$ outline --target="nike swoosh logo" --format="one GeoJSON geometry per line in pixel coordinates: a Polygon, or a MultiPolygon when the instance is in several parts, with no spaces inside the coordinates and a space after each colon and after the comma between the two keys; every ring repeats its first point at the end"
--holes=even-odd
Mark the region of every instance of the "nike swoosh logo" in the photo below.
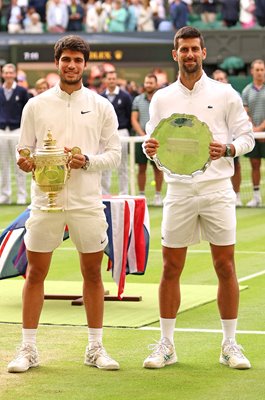
{"type": "Polygon", "coordinates": [[[101,244],[102,244],[106,241],[106,237],[103,241],[101,239],[101,244]]]}
{"type": "Polygon", "coordinates": [[[81,111],[81,114],[85,114],[91,112],[89,111],[81,111]]]}

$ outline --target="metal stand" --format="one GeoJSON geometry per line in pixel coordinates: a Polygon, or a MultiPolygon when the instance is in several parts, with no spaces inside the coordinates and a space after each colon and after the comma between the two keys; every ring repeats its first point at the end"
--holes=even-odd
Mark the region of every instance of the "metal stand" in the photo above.
{"type": "MultiPolygon", "coordinates": [[[[45,300],[72,300],[71,305],[76,306],[80,306],[84,304],[83,301],[83,297],[79,295],[61,295],[47,294],[43,296],[45,300]]],[[[121,298],[123,299],[119,299],[118,296],[113,296],[109,294],[109,291],[105,291],[104,294],[104,301],[118,301],[137,302],[142,301],[142,296],[125,296],[121,298]]]]}

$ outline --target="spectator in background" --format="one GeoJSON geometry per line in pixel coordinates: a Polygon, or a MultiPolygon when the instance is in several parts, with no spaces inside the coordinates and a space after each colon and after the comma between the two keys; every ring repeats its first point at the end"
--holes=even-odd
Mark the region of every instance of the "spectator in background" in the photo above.
{"type": "Polygon", "coordinates": [[[141,0],[140,12],[139,13],[138,20],[137,31],[154,31],[155,29],[153,17],[153,10],[150,3],[150,0],[141,0]]]}
{"type": "Polygon", "coordinates": [[[54,86],[58,83],[60,78],[58,74],[54,72],[51,72],[46,75],[46,79],[49,85],[49,89],[50,88],[54,86]]]}
{"type": "Polygon", "coordinates": [[[128,16],[126,24],[126,30],[130,32],[131,31],[135,31],[137,30],[138,20],[140,12],[141,7],[140,2],[140,0],[128,0],[127,4],[128,16]]]}
{"type": "Polygon", "coordinates": [[[23,31],[23,27],[22,22],[24,18],[24,14],[22,9],[18,4],[18,0],[11,0],[11,3],[7,11],[7,25],[8,33],[13,34],[20,33],[23,31]]]}
{"type": "Polygon", "coordinates": [[[127,81],[126,84],[126,88],[125,88],[127,92],[131,95],[132,99],[133,99],[137,96],[139,95],[139,90],[136,82],[132,80],[133,81],[127,81]]]}
{"type": "Polygon", "coordinates": [[[255,0],[255,15],[259,26],[264,27],[265,25],[265,0],[255,0]]]}
{"type": "Polygon", "coordinates": [[[201,6],[201,17],[202,21],[206,24],[210,24],[214,22],[215,22],[217,13],[217,1],[215,0],[200,0],[201,6]]]}
{"type": "Polygon", "coordinates": [[[61,0],[52,0],[49,4],[47,10],[47,30],[52,33],[63,33],[65,32],[68,25],[68,12],[66,3],[65,3],[61,0]]]}
{"type": "Polygon", "coordinates": [[[28,80],[27,79],[27,75],[25,71],[21,69],[18,69],[16,72],[16,80],[18,85],[27,89],[29,88],[28,80]]]}
{"type": "MultiPolygon", "coordinates": [[[[242,203],[240,195],[241,174],[241,167],[239,159],[239,157],[235,157],[233,158],[234,162],[234,174],[231,178],[233,188],[236,194],[236,207],[241,207],[242,203]]],[[[212,75],[214,80],[216,80],[223,83],[228,83],[227,73],[221,70],[218,69],[214,71],[212,75]]]]}
{"type": "Polygon", "coordinates": [[[107,30],[108,28],[108,22],[107,24],[108,17],[107,13],[105,9],[100,1],[90,0],[87,7],[86,17],[85,24],[85,28],[86,32],[102,32],[107,30]]]}
{"type": "MultiPolygon", "coordinates": [[[[132,97],[125,91],[120,89],[118,85],[117,75],[116,71],[110,71],[106,72],[104,82],[105,80],[106,89],[100,94],[109,100],[112,104],[115,110],[118,120],[119,125],[118,132],[120,137],[124,136],[127,137],[130,135],[131,121],[132,97]]],[[[128,195],[129,191],[128,176],[128,143],[122,142],[121,162],[118,168],[119,186],[119,195],[128,195]]],[[[102,171],[102,195],[109,195],[111,186],[111,171],[102,171]]]]}
{"type": "Polygon", "coordinates": [[[29,0],[29,7],[33,7],[40,16],[41,22],[44,23],[46,22],[46,8],[47,0],[29,0]]]}
{"type": "Polygon", "coordinates": [[[49,89],[49,85],[47,80],[45,78],[42,78],[38,79],[35,83],[35,89],[36,95],[40,94],[49,89]]]}
{"type": "Polygon", "coordinates": [[[255,8],[255,1],[253,0],[240,0],[240,14],[239,18],[242,28],[247,29],[253,28],[254,25],[255,27],[255,14],[254,16],[255,8]]]}
{"type": "Polygon", "coordinates": [[[67,31],[82,31],[83,29],[84,9],[79,0],[71,0],[70,5],[67,6],[68,14],[68,22],[67,31]]]}
{"type": "MultiPolygon", "coordinates": [[[[265,130],[265,64],[263,60],[256,59],[252,62],[250,71],[253,79],[253,82],[247,85],[242,92],[243,103],[253,125],[253,132],[264,132],[265,130]]],[[[253,150],[244,156],[249,157],[251,165],[252,171],[253,194],[253,198],[247,203],[247,207],[259,207],[262,203],[262,198],[260,190],[261,170],[260,172],[262,158],[265,158],[265,139],[255,139],[255,146],[253,150]]]]}
{"type": "Polygon", "coordinates": [[[223,24],[227,27],[231,27],[236,25],[237,24],[239,20],[240,4],[240,0],[221,0],[221,12],[223,24]]]}
{"type": "Polygon", "coordinates": [[[36,12],[34,12],[30,14],[27,21],[27,24],[25,24],[25,33],[39,34],[43,33],[43,23],[41,22],[41,18],[39,14],[36,12]]]}
{"type": "Polygon", "coordinates": [[[172,22],[174,29],[177,30],[188,24],[189,10],[188,6],[184,1],[180,0],[174,0],[170,7],[169,12],[172,22]]]}
{"type": "Polygon", "coordinates": [[[16,78],[17,74],[15,65],[11,64],[5,64],[2,69],[2,77],[4,81],[3,85],[0,89],[0,132],[1,136],[0,145],[0,169],[1,173],[0,204],[10,204],[11,202],[12,189],[11,180],[11,161],[14,165],[16,181],[17,197],[17,204],[26,204],[27,199],[26,184],[26,174],[17,167],[16,162],[16,146],[18,142],[18,137],[20,133],[20,127],[22,111],[29,98],[27,90],[16,83],[16,78]]]}
{"type": "MultiPolygon", "coordinates": [[[[132,127],[138,136],[146,136],[145,127],[149,119],[149,108],[150,102],[153,96],[157,89],[157,77],[153,74],[149,74],[145,76],[144,83],[144,93],[141,94],[134,98],[132,106],[131,121],[132,127]]],[[[135,160],[138,165],[138,183],[139,195],[145,196],[146,174],[148,162],[147,156],[143,153],[142,144],[141,142],[135,144],[135,160]]],[[[161,192],[163,180],[163,172],[156,167],[155,163],[151,161],[154,173],[155,183],[156,192],[154,198],[153,205],[158,206],[162,206],[162,199],[161,192]]]]}
{"type": "Polygon", "coordinates": [[[113,8],[108,16],[109,20],[108,29],[109,32],[125,32],[126,30],[126,24],[128,13],[123,4],[121,0],[114,0],[113,3],[113,8]]]}

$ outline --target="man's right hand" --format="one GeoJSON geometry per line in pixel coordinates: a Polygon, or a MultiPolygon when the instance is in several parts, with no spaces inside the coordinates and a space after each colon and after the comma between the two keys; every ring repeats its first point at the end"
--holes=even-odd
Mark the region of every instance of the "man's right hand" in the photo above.
{"type": "Polygon", "coordinates": [[[34,163],[33,158],[23,157],[19,157],[18,161],[17,159],[17,164],[19,168],[25,172],[30,172],[35,168],[35,164],[34,163]]]}
{"type": "Polygon", "coordinates": [[[159,147],[159,143],[156,139],[152,138],[151,138],[147,140],[146,139],[144,146],[146,153],[149,157],[152,157],[156,155],[157,154],[157,150],[159,147]]]}

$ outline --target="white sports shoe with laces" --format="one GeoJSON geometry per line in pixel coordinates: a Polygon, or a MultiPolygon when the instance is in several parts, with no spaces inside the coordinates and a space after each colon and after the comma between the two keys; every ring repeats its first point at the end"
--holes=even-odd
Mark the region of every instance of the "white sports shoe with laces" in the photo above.
{"type": "Polygon", "coordinates": [[[103,343],[97,342],[90,350],[88,345],[86,348],[84,365],[93,366],[99,368],[99,369],[110,370],[119,370],[120,368],[119,363],[117,362],[108,355],[102,344],[103,343]]]}
{"type": "Polygon", "coordinates": [[[143,367],[145,368],[156,369],[165,367],[165,366],[173,364],[177,362],[177,357],[174,346],[169,340],[168,338],[164,338],[154,344],[149,345],[149,349],[151,349],[154,351],[144,360],[143,367]]]}
{"type": "Polygon", "coordinates": [[[8,365],[8,372],[24,372],[28,370],[30,368],[39,366],[39,358],[37,349],[35,345],[29,344],[22,344],[20,348],[19,347],[15,357],[8,365]]]}
{"type": "Polygon", "coordinates": [[[239,345],[232,339],[227,339],[222,346],[221,351],[220,359],[220,363],[228,366],[235,369],[247,369],[251,368],[251,365],[248,359],[244,356],[243,351],[244,351],[241,345],[239,345]]]}

